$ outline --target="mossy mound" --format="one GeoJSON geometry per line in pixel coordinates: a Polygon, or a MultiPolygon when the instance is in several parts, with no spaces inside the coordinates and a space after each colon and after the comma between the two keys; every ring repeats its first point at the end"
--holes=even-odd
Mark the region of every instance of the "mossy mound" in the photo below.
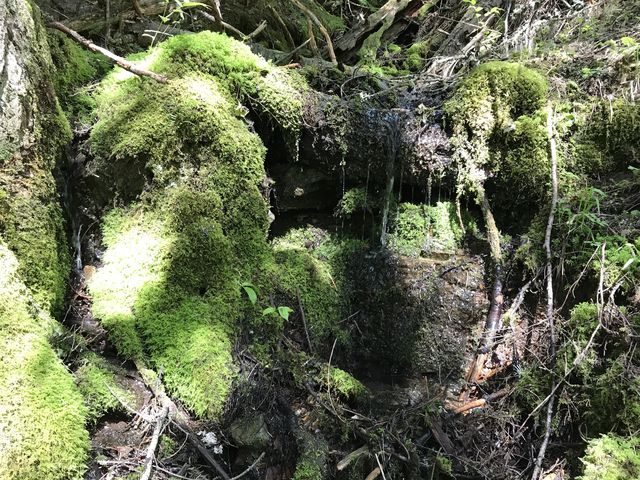
{"type": "Polygon", "coordinates": [[[0,358],[2,362],[0,373],[0,477],[9,480],[83,479],[89,444],[89,437],[85,428],[86,410],[72,377],[55,353],[48,341],[56,324],[49,315],[34,304],[28,289],[20,279],[19,266],[15,256],[4,243],[0,243],[0,331],[2,335],[0,343],[0,358]]]}
{"type": "Polygon", "coordinates": [[[586,453],[581,460],[584,465],[584,473],[578,480],[640,480],[640,439],[636,437],[627,439],[614,435],[603,435],[601,438],[590,440],[586,453]]]}
{"type": "Polygon", "coordinates": [[[497,190],[509,198],[512,205],[514,196],[520,206],[541,199],[544,195],[550,174],[545,133],[546,118],[541,110],[547,99],[548,82],[541,74],[518,63],[502,62],[489,62],[476,68],[459,85],[455,94],[445,105],[445,110],[452,125],[453,134],[451,142],[455,150],[454,157],[457,166],[459,187],[474,192],[478,184],[484,182],[486,178],[495,178],[497,190]]]}
{"type": "MultiPolygon", "coordinates": [[[[126,206],[112,210],[103,220],[103,237],[106,248],[102,266],[90,283],[96,317],[101,319],[120,354],[129,358],[148,358],[154,366],[164,371],[164,380],[171,393],[200,417],[214,418],[221,413],[236,373],[231,354],[237,323],[248,306],[241,298],[241,285],[277,264],[266,240],[267,205],[258,188],[264,177],[265,147],[244,117],[251,111],[292,139],[296,139],[300,123],[304,85],[298,76],[277,68],[255,55],[246,46],[223,35],[207,32],[170,39],[139,60],[147,67],[170,78],[164,86],[117,69],[103,81],[96,96],[98,118],[89,139],[95,157],[90,167],[101,177],[110,178],[108,196],[126,206]]],[[[251,317],[260,318],[259,312],[248,312],[251,317]]],[[[269,292],[274,284],[264,286],[269,292]]]]}

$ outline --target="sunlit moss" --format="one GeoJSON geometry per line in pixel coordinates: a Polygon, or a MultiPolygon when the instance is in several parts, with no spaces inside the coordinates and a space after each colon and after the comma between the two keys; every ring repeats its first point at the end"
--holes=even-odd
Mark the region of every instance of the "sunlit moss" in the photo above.
{"type": "Polygon", "coordinates": [[[86,411],[80,394],[76,388],[73,379],[48,342],[54,323],[50,316],[33,303],[26,287],[19,279],[18,263],[15,256],[7,248],[4,243],[0,243],[0,356],[2,363],[0,374],[0,477],[9,480],[32,480],[79,479],[83,477],[89,446],[89,437],[85,429],[86,411]]]}
{"type": "Polygon", "coordinates": [[[77,385],[84,399],[87,410],[88,420],[91,424],[107,413],[125,409],[122,402],[132,408],[136,407],[133,395],[118,384],[112,367],[103,359],[95,354],[89,352],[82,356],[80,367],[74,373],[77,385]]]}
{"type": "MultiPolygon", "coordinates": [[[[452,253],[461,246],[463,233],[455,212],[455,206],[450,202],[439,202],[434,206],[403,203],[398,206],[398,210],[394,218],[389,238],[389,247],[403,255],[418,256],[422,253],[452,253]]],[[[464,215],[468,228],[474,228],[473,223],[469,216],[464,215]]]]}
{"type": "Polygon", "coordinates": [[[632,437],[627,439],[614,435],[604,435],[599,438],[590,441],[586,452],[581,460],[584,465],[584,473],[578,480],[631,480],[640,478],[640,438],[632,437]]]}

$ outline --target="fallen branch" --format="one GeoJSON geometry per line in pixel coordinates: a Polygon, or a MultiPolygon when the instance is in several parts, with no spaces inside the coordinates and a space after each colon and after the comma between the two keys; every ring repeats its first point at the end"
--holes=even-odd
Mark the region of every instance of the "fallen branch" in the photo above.
{"type": "Polygon", "coordinates": [[[169,411],[169,418],[172,423],[186,435],[188,440],[197,450],[203,459],[207,461],[218,473],[223,480],[231,480],[229,476],[226,472],[211,454],[207,448],[191,429],[188,423],[188,415],[180,410],[172,400],[167,395],[162,384],[155,373],[149,369],[140,361],[135,361],[136,367],[144,382],[163,406],[167,407],[169,411]]]}
{"type": "Polygon", "coordinates": [[[158,82],[163,84],[168,82],[167,77],[147,70],[142,69],[125,59],[104,48],[98,46],[82,36],[77,32],[59,22],[52,22],[49,26],[58,30],[68,35],[76,41],[91,51],[99,53],[105,56],[122,68],[136,75],[149,77],[158,82]]]}
{"type": "Polygon", "coordinates": [[[484,398],[475,400],[467,403],[453,410],[452,414],[459,414],[464,413],[472,409],[477,408],[481,408],[493,402],[506,396],[510,393],[510,389],[505,388],[484,397],[484,398]]]}
{"type": "Polygon", "coordinates": [[[337,465],[336,470],[341,471],[348,467],[351,463],[359,458],[364,455],[369,453],[369,449],[367,445],[365,445],[352,452],[345,456],[337,465]]]}
{"type": "Polygon", "coordinates": [[[147,450],[144,464],[144,471],[139,480],[148,480],[151,478],[153,461],[158,444],[160,435],[162,431],[170,409],[165,405],[156,420],[156,424],[154,429],[152,438],[147,450]]]}
{"type": "Polygon", "coordinates": [[[231,478],[230,480],[238,480],[247,474],[251,471],[256,468],[257,465],[262,459],[265,455],[265,452],[262,452],[260,456],[246,469],[241,473],[238,475],[231,478]]]}
{"type": "MultiPolygon", "coordinates": [[[[553,274],[551,239],[555,211],[558,201],[557,154],[553,108],[549,104],[547,118],[547,129],[551,162],[552,198],[545,236],[544,247],[546,252],[547,304],[546,314],[550,332],[549,337],[550,363],[549,368],[552,373],[552,391],[556,391],[557,379],[555,374],[556,358],[556,345],[554,311],[553,274]]],[[[554,400],[554,393],[548,401],[544,437],[535,464],[531,480],[538,480],[542,473],[542,465],[550,438],[552,427],[554,400]]]]}
{"type": "Polygon", "coordinates": [[[328,53],[331,61],[334,65],[338,65],[332,41],[330,36],[327,30],[314,13],[301,3],[297,0],[291,0],[304,14],[307,18],[311,20],[318,28],[321,32],[324,37],[327,44],[328,53]]]}

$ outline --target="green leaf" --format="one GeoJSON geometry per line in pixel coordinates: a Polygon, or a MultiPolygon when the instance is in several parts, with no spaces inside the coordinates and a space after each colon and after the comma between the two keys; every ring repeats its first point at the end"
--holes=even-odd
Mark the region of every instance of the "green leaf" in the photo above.
{"type": "Polygon", "coordinates": [[[268,307],[264,309],[262,313],[263,313],[263,317],[264,316],[276,313],[276,309],[273,307],[268,307]]]}
{"type": "Polygon", "coordinates": [[[294,311],[289,307],[287,306],[279,306],[277,309],[278,313],[283,320],[288,320],[289,316],[289,314],[294,311]]]}
{"type": "Polygon", "coordinates": [[[241,286],[246,293],[250,301],[253,305],[255,305],[257,301],[257,295],[255,286],[250,283],[246,282],[241,284],[241,286]]]}

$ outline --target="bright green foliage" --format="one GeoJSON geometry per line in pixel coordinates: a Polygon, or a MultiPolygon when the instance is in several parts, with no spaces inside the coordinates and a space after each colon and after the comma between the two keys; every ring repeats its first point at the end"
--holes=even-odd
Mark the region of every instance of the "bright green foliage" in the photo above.
{"type": "Polygon", "coordinates": [[[121,402],[124,402],[132,408],[135,408],[135,400],[133,395],[119,385],[116,380],[114,369],[105,360],[93,353],[89,352],[82,357],[80,366],[74,373],[77,385],[84,399],[87,410],[88,421],[93,424],[106,413],[125,409],[121,402]]]}
{"type": "MultiPolygon", "coordinates": [[[[635,376],[629,364],[628,350],[629,346],[627,336],[616,326],[610,335],[604,328],[599,329],[590,348],[575,370],[568,388],[568,395],[573,406],[581,406],[583,414],[583,428],[592,435],[614,429],[636,431],[640,425],[640,403],[638,395],[640,388],[640,381],[635,376]],[[603,344],[607,345],[606,355],[602,355],[599,348],[603,344]]],[[[568,340],[558,351],[559,365],[572,365],[578,354],[585,350],[599,323],[599,313],[598,306],[592,303],[580,303],[573,308],[568,322],[564,325],[563,333],[568,340]]],[[[615,311],[608,310],[604,321],[611,316],[613,322],[618,316],[615,311]]]]}
{"type": "Polygon", "coordinates": [[[364,400],[368,395],[368,390],[363,384],[346,371],[335,367],[328,367],[322,370],[318,380],[322,383],[329,386],[339,394],[344,400],[364,400]],[[327,368],[329,368],[329,373],[327,376],[327,368]]]}
{"type": "MultiPolygon", "coordinates": [[[[349,217],[358,211],[366,208],[367,195],[365,189],[361,188],[353,188],[346,191],[341,199],[338,207],[340,215],[345,217],[349,217]]],[[[371,203],[373,203],[374,199],[369,199],[370,204],[369,207],[371,207],[371,203]]]]}
{"type": "MultiPolygon", "coordinates": [[[[455,211],[455,206],[450,202],[439,202],[434,206],[403,203],[398,206],[398,211],[389,238],[389,244],[392,249],[403,255],[418,256],[422,253],[443,252],[452,253],[460,246],[463,235],[455,211]]],[[[468,223],[472,223],[468,218],[468,223]]]]}
{"type": "Polygon", "coordinates": [[[541,141],[542,115],[537,113],[545,104],[548,86],[542,75],[517,63],[501,62],[489,62],[478,67],[463,80],[452,99],[446,103],[445,110],[452,123],[453,133],[452,144],[455,149],[454,157],[458,171],[458,188],[474,192],[478,185],[484,183],[489,173],[497,173],[504,192],[508,195],[518,192],[525,196],[540,192],[542,179],[548,177],[549,163],[541,141]],[[523,147],[514,153],[509,153],[514,144],[523,147]]]}
{"type": "Polygon", "coordinates": [[[4,244],[0,243],[0,354],[3,363],[0,369],[0,465],[0,478],[11,480],[63,480],[83,478],[89,446],[89,437],[85,428],[86,410],[72,377],[57,356],[48,341],[55,324],[47,312],[39,309],[33,302],[27,288],[19,279],[18,263],[15,256],[4,244]]]}
{"type": "Polygon", "coordinates": [[[604,435],[599,438],[590,441],[586,452],[581,460],[584,465],[584,473],[578,480],[640,480],[640,438],[632,437],[627,439],[614,435],[604,435]]]}

